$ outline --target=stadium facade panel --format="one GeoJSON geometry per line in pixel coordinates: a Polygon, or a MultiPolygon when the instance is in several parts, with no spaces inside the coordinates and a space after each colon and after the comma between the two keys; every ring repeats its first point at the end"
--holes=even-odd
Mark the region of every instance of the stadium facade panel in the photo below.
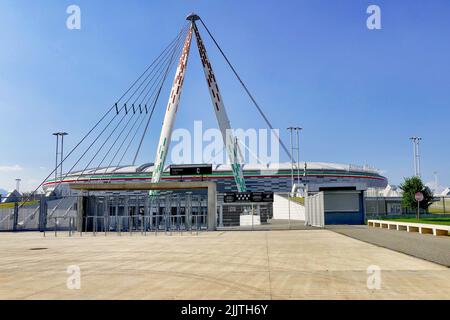
{"type": "MultiPolygon", "coordinates": [[[[303,162],[299,171],[294,170],[295,184],[300,178],[300,184],[308,185],[308,191],[318,191],[322,188],[345,187],[354,187],[358,190],[365,190],[369,188],[386,188],[388,181],[378,170],[366,167],[333,163],[309,162],[305,166],[303,162]]],[[[145,164],[141,166],[127,166],[93,169],[82,172],[75,172],[64,177],[61,184],[59,179],[46,181],[43,187],[46,192],[53,191],[55,185],[68,185],[70,183],[84,183],[88,182],[99,183],[138,182],[146,181],[150,182],[152,178],[153,164],[145,164]]],[[[291,191],[291,163],[277,163],[268,165],[244,165],[243,168],[245,180],[249,191],[270,191],[279,193],[291,191]]],[[[230,164],[213,165],[213,174],[205,176],[170,176],[168,165],[162,175],[162,181],[181,181],[208,180],[217,182],[218,192],[233,192],[237,190],[230,164]]]]}

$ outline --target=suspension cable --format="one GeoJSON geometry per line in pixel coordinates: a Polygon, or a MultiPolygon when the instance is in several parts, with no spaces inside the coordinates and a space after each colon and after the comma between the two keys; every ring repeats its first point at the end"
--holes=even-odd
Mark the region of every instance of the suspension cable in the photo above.
{"type": "MultiPolygon", "coordinates": [[[[130,129],[117,150],[110,162],[108,166],[109,167],[111,167],[112,163],[115,159],[124,145],[126,141],[130,135],[135,126],[137,122],[137,118],[135,122],[133,125],[130,129]]],[[[156,97],[153,99],[153,106],[152,111],[149,116],[149,119],[151,119],[157,100],[157,98],[156,98],[159,94],[160,90],[158,90],[157,96],[155,96],[155,92],[153,93],[149,99],[149,101],[151,100],[152,96],[156,97]]],[[[119,161],[116,167],[120,167],[120,165],[125,155],[128,150],[130,145],[134,138],[136,134],[135,134],[128,144],[128,145],[122,156],[119,161]]],[[[160,88],[162,87],[164,83],[167,76],[168,70],[170,70],[170,64],[169,64],[166,70],[166,72],[160,83],[160,88]]],[[[143,123],[144,117],[138,127],[143,123]]],[[[180,47],[177,47],[179,48],[175,51],[179,51],[180,47]]],[[[110,177],[109,182],[111,182],[111,178],[110,177]]],[[[172,60],[171,58],[171,64],[172,62],[173,58],[172,60]]]]}
{"type": "MultiPolygon", "coordinates": [[[[135,125],[135,123],[130,129],[120,145],[110,162],[108,166],[110,167],[113,162],[122,149],[122,148],[130,135],[135,125]]],[[[123,158],[123,156],[122,156],[120,161],[117,163],[116,167],[119,167],[123,158]]],[[[163,84],[165,79],[164,78],[160,79],[160,83],[161,85],[163,84]]],[[[152,115],[150,112],[149,119],[151,119],[152,115]]],[[[152,96],[156,96],[154,92],[150,98],[150,100],[152,96]]],[[[145,119],[144,117],[139,125],[139,126],[143,123],[141,122],[145,119]]],[[[125,150],[124,155],[126,152],[125,150]]]]}
{"type": "MultiPolygon", "coordinates": [[[[104,161],[108,156],[111,152],[114,147],[119,140],[123,133],[130,123],[136,113],[133,113],[108,150],[96,168],[95,171],[90,173],[91,176],[89,180],[90,181],[100,168],[104,161]]],[[[168,62],[170,63],[170,53],[169,51],[165,58],[160,60],[157,65],[158,69],[154,74],[147,84],[146,86],[147,88],[150,83],[154,82],[149,91],[160,81],[154,81],[156,76],[160,77],[161,73],[165,67],[168,62]]],[[[124,119],[126,115],[126,113],[113,131],[112,131],[104,143],[97,152],[93,159],[88,164],[80,175],[78,176],[77,181],[82,177],[86,169],[87,169],[94,159],[112,136],[115,131],[120,125],[124,119]]],[[[174,49],[178,47],[180,41],[179,41],[171,48],[174,49]]],[[[142,110],[138,114],[138,118],[142,114],[142,110]]],[[[150,77],[148,75],[147,79],[150,77]]]]}
{"type": "MultiPolygon", "coordinates": [[[[173,40],[170,43],[163,51],[146,69],[133,83],[122,95],[109,109],[91,129],[85,135],[72,149],[64,158],[56,168],[51,171],[48,175],[35,189],[28,197],[29,200],[39,189],[59,168],[75,151],[100,124],[108,115],[112,111],[116,108],[116,115],[120,112],[117,108],[118,103],[123,100],[123,99],[142,78],[160,57],[165,53],[167,49],[171,47],[174,42],[178,40],[178,34],[177,37],[173,40]]],[[[74,166],[72,168],[57,184],[56,180],[54,189],[56,189],[62,182],[72,171],[74,166]]],[[[178,33],[182,33],[185,28],[183,25],[183,29],[178,33]]],[[[122,107],[120,110],[124,109],[122,107]]],[[[20,207],[24,206],[22,204],[20,207]]]]}
{"type": "Polygon", "coordinates": [[[268,126],[274,133],[281,145],[283,149],[290,158],[292,158],[292,156],[288,149],[284,144],[278,134],[277,134],[269,120],[247,87],[225,54],[207,27],[203,20],[204,19],[199,18],[202,24],[211,38],[218,49],[235,75],[247,94],[268,126]]]}
{"type": "MultiPolygon", "coordinates": [[[[150,115],[148,119],[142,135],[137,149],[132,163],[133,167],[135,164],[140,151],[146,134],[155,109],[155,107],[159,99],[164,83],[167,78],[169,70],[170,70],[170,66],[169,66],[165,74],[162,82],[159,88],[158,92],[154,101],[150,115]]],[[[173,54],[171,60],[173,60],[174,56],[173,54]]]]}
{"type": "MultiPolygon", "coordinates": [[[[187,31],[187,26],[189,25],[185,25],[178,35],[176,42],[173,46],[175,48],[177,47],[182,35],[187,31]]],[[[138,102],[137,101],[145,90],[150,82],[142,89],[142,90],[138,97],[135,99],[134,103],[138,102]]],[[[135,91],[135,93],[139,90],[149,77],[151,75],[149,74],[135,91]]],[[[172,47],[170,51],[169,49],[168,52],[171,52],[172,50],[173,49],[172,47]]],[[[131,97],[130,97],[127,102],[128,103],[131,99],[131,97]]],[[[169,55],[170,57],[170,54],[169,55]]]]}

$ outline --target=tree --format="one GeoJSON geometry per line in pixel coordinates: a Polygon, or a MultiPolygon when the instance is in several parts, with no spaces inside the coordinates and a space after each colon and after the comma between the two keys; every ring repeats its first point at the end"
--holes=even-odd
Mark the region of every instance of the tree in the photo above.
{"type": "Polygon", "coordinates": [[[420,208],[427,210],[429,206],[433,203],[433,194],[429,187],[425,186],[422,181],[419,177],[414,176],[410,178],[405,178],[403,183],[398,187],[403,191],[402,202],[402,207],[412,210],[417,210],[417,202],[415,199],[415,194],[418,192],[422,192],[424,196],[424,200],[420,202],[420,208]]]}

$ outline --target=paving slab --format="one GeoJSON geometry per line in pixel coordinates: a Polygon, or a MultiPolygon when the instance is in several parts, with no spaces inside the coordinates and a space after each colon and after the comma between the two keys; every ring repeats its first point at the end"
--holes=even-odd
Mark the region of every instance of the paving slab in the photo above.
{"type": "Polygon", "coordinates": [[[413,256],[449,267],[450,267],[450,236],[436,236],[429,234],[423,234],[412,232],[401,231],[384,229],[365,226],[335,225],[337,226],[327,226],[328,229],[353,238],[413,256]]]}
{"type": "Polygon", "coordinates": [[[198,235],[183,234],[163,235],[122,235],[110,234],[106,237],[89,235],[69,237],[65,234],[43,236],[38,233],[0,233],[0,299],[265,299],[450,299],[450,269],[440,265],[354,239],[328,230],[296,230],[292,231],[222,232],[205,232],[198,235]],[[74,265],[81,269],[81,290],[70,290],[67,286],[68,277],[67,268],[74,265]],[[367,288],[367,268],[374,265],[381,269],[381,286],[379,290],[367,288]]]}

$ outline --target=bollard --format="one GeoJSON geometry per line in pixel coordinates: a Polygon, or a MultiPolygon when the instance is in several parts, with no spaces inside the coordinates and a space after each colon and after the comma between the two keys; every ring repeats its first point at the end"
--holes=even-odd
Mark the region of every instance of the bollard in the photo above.
{"type": "Polygon", "coordinates": [[[128,218],[128,226],[130,234],[131,237],[132,235],[132,230],[133,232],[132,228],[133,230],[132,225],[132,218],[130,215],[128,218]]]}
{"type": "Polygon", "coordinates": [[[147,234],[148,228],[149,225],[145,216],[144,214],[144,221],[143,219],[144,223],[144,236],[148,235],[147,234]]]}
{"type": "Polygon", "coordinates": [[[196,234],[198,237],[198,230],[199,226],[198,221],[198,216],[195,216],[196,220],[196,234]]]}

